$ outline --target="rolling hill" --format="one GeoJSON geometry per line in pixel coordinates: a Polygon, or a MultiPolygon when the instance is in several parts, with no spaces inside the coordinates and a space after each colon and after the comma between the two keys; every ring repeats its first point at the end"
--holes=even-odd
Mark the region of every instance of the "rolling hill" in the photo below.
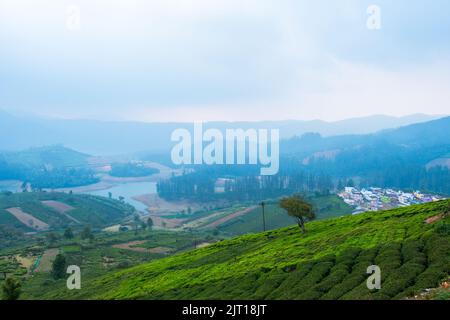
{"type": "MultiPolygon", "coordinates": [[[[357,178],[361,186],[368,186],[391,187],[405,189],[418,189],[446,194],[450,194],[450,172],[446,165],[450,149],[450,116],[437,120],[407,126],[392,130],[386,130],[375,134],[365,135],[351,135],[328,137],[323,137],[318,134],[308,134],[301,137],[282,141],[280,147],[282,157],[296,160],[306,170],[313,172],[323,172],[337,179],[357,178]]],[[[280,168],[284,168],[281,163],[280,168]]]]}
{"type": "Polygon", "coordinates": [[[307,225],[307,234],[301,234],[297,226],[226,240],[207,247],[183,253],[117,272],[112,272],[100,278],[83,282],[83,290],[69,292],[64,289],[65,282],[61,281],[59,290],[48,290],[39,298],[54,299],[291,299],[401,299],[428,288],[436,287],[443,280],[448,278],[450,271],[450,219],[448,215],[450,200],[412,206],[382,212],[371,212],[357,215],[312,222],[307,225]],[[381,290],[370,291],[366,286],[367,267],[375,264],[381,268],[381,290]]]}
{"type": "Polygon", "coordinates": [[[98,178],[94,175],[94,171],[88,166],[88,160],[90,156],[65,147],[56,145],[57,146],[51,146],[27,149],[22,151],[0,152],[0,180],[19,180],[25,182],[30,183],[33,188],[55,188],[72,187],[90,184],[98,182],[98,178]]]}
{"type": "Polygon", "coordinates": [[[0,153],[0,159],[10,165],[19,165],[29,167],[36,167],[49,166],[57,168],[62,167],[73,167],[84,166],[88,164],[89,155],[72,150],[59,145],[55,145],[53,146],[39,147],[26,149],[21,151],[9,152],[4,152],[0,153]]]}
{"type": "Polygon", "coordinates": [[[36,192],[14,193],[4,192],[0,194],[0,225],[4,228],[25,232],[38,231],[43,231],[61,228],[71,225],[76,226],[83,226],[88,224],[94,227],[100,227],[114,223],[133,213],[134,208],[129,205],[116,200],[97,196],[60,193],[54,192],[36,192]]]}
{"type": "Polygon", "coordinates": [[[283,154],[288,155],[307,156],[314,153],[332,150],[361,149],[366,146],[373,146],[386,145],[399,147],[399,151],[406,150],[412,150],[422,148],[430,148],[442,146],[447,146],[447,152],[440,151],[443,155],[448,154],[450,142],[449,138],[450,134],[450,117],[443,118],[426,122],[413,124],[394,129],[384,130],[373,134],[357,135],[340,135],[329,137],[325,137],[316,132],[306,134],[300,137],[295,137],[281,142],[280,150],[283,154]]]}

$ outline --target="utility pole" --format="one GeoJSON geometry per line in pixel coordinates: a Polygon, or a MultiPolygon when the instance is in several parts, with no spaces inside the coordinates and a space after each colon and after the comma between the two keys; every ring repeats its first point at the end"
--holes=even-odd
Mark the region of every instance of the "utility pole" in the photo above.
{"type": "Polygon", "coordinates": [[[263,230],[265,233],[266,229],[265,216],[265,204],[266,203],[262,202],[260,204],[262,208],[263,225],[263,230]]]}

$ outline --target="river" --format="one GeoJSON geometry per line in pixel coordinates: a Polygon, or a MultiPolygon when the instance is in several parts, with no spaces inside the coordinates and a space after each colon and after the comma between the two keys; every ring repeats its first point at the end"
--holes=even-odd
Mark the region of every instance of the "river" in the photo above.
{"type": "Polygon", "coordinates": [[[137,210],[142,211],[146,210],[147,206],[140,202],[133,199],[134,197],[145,194],[155,194],[157,191],[156,186],[156,182],[131,182],[127,183],[121,183],[105,189],[85,192],[88,194],[96,195],[108,197],[111,192],[113,198],[117,199],[120,197],[124,197],[124,201],[134,206],[137,210]]]}

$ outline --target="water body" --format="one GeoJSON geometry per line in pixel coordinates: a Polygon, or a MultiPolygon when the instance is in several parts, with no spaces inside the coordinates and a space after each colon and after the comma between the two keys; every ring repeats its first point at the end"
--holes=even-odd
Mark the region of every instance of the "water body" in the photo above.
{"type": "MultiPolygon", "coordinates": [[[[146,210],[147,206],[140,202],[133,199],[133,197],[139,196],[145,194],[157,194],[156,182],[131,182],[127,183],[119,183],[109,188],[98,190],[82,192],[77,193],[83,193],[102,196],[109,197],[109,192],[111,192],[113,198],[117,199],[121,196],[124,197],[124,201],[134,206],[137,210],[142,211],[146,210]]],[[[21,188],[22,182],[17,180],[0,180],[0,191],[21,192],[21,188]]],[[[76,188],[72,188],[76,192],[77,194],[76,188]]],[[[63,192],[68,192],[67,190],[63,190],[63,192]]]]}
{"type": "Polygon", "coordinates": [[[156,182],[133,182],[131,183],[122,183],[106,189],[87,192],[85,192],[89,194],[102,196],[107,197],[109,196],[109,192],[111,192],[113,198],[117,200],[120,196],[124,197],[124,201],[134,206],[137,210],[142,211],[146,210],[147,206],[140,202],[133,199],[133,197],[145,194],[153,194],[157,193],[156,182]]]}

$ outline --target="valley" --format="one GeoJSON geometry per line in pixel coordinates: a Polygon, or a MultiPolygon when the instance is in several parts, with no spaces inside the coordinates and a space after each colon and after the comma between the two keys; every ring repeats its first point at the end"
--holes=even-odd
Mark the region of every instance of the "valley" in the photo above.
{"type": "Polygon", "coordinates": [[[450,1],[403,0],[370,2],[363,0],[331,1],[148,0],[112,1],[0,0],[0,306],[16,317],[93,315],[79,300],[92,300],[101,318],[118,317],[163,315],[167,319],[261,319],[300,318],[309,313],[326,318],[344,316],[387,315],[389,309],[374,300],[399,300],[402,319],[430,307],[426,315],[449,314],[450,291],[450,1]],[[447,304],[415,302],[411,300],[447,300],[447,304]],[[49,303],[36,300],[72,300],[49,303]],[[350,304],[342,300],[367,300],[350,304]]]}
{"type": "Polygon", "coordinates": [[[280,146],[280,171],[275,176],[261,176],[259,166],[196,165],[168,163],[161,154],[144,152],[111,156],[87,154],[61,146],[38,147],[19,151],[0,152],[0,286],[6,278],[19,279],[22,289],[21,299],[307,299],[412,299],[423,296],[426,288],[430,298],[448,298],[447,290],[440,285],[448,279],[449,245],[448,224],[448,168],[442,165],[448,154],[448,138],[438,130],[448,129],[449,117],[374,134],[324,137],[313,133],[282,140],[280,146]],[[280,206],[280,199],[298,194],[313,208],[316,221],[306,223],[307,233],[299,233],[297,220],[280,206]],[[57,259],[64,259],[64,265],[76,265],[82,269],[82,291],[67,291],[63,277],[55,277],[54,270],[57,259]],[[365,268],[371,264],[380,265],[386,285],[379,291],[367,291],[365,268]]]}

